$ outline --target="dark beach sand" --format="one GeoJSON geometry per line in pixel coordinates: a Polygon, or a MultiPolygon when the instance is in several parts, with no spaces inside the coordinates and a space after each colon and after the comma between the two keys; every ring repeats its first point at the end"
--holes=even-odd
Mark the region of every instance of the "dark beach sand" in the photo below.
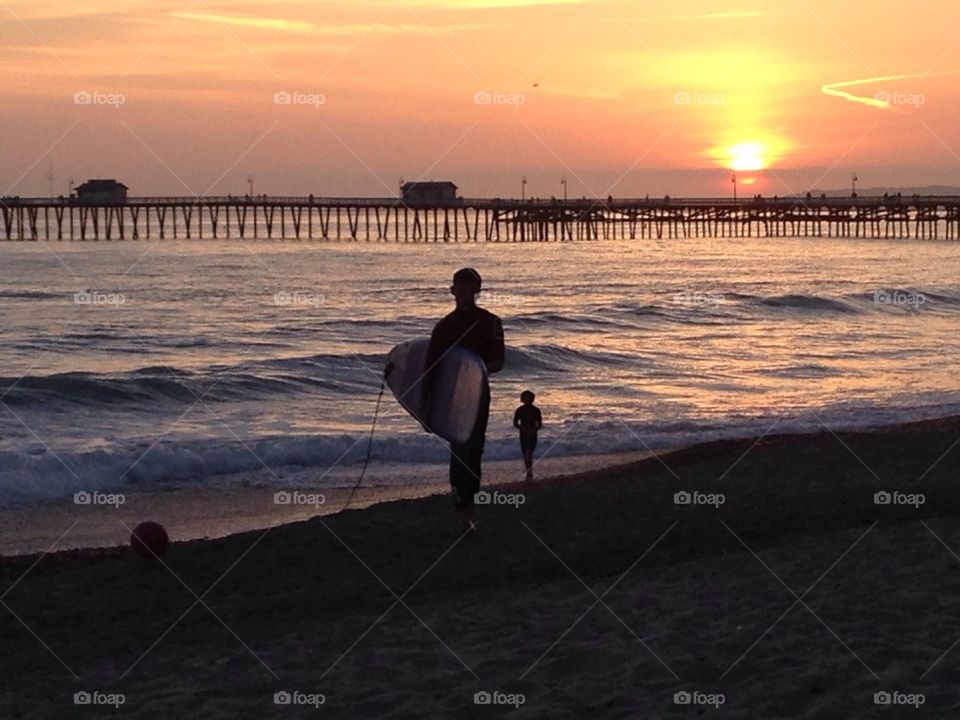
{"type": "MultiPolygon", "coordinates": [[[[148,489],[133,485],[124,489],[122,505],[77,505],[72,496],[37,504],[0,508],[0,556],[47,552],[52,547],[63,550],[82,548],[110,547],[126,543],[133,526],[147,518],[164,524],[172,541],[218,538],[252,530],[263,529],[342,511],[349,501],[349,509],[359,509],[386,502],[424,497],[448,492],[447,467],[443,464],[404,464],[400,466],[372,462],[361,487],[352,490],[361,470],[358,466],[338,468],[339,476],[333,479],[330,472],[319,473],[315,468],[289,467],[275,470],[270,468],[237,476],[209,477],[202,486],[190,482],[157,484],[148,489]],[[301,499],[324,497],[322,504],[276,504],[275,493],[296,491],[301,499]]],[[[538,473],[546,477],[617,465],[651,456],[650,451],[570,457],[545,457],[537,464],[538,473]]],[[[485,463],[484,476],[494,482],[515,482],[524,476],[520,459],[485,463]]]]}
{"type": "Polygon", "coordinates": [[[954,717],[960,701],[960,578],[960,445],[960,418],[866,432],[790,436],[712,443],[625,466],[501,491],[527,493],[522,507],[481,507],[479,532],[463,537],[456,532],[446,496],[403,501],[214,540],[174,544],[161,564],[142,561],[123,549],[84,550],[0,560],[1,718],[255,718],[318,717],[353,718],[616,718],[703,717],[767,718],[954,717]],[[874,692],[925,693],[921,709],[875,706],[874,692]],[[75,691],[125,694],[119,709],[73,705],[75,691]],[[274,693],[285,690],[325,695],[321,708],[274,705],[274,693]],[[926,494],[921,507],[874,505],[878,489],[926,494]],[[720,508],[674,505],[677,490],[725,494],[720,508]],[[475,692],[523,693],[520,709],[474,705],[475,692]],[[721,708],[674,704],[680,691],[724,694],[721,708]]]}

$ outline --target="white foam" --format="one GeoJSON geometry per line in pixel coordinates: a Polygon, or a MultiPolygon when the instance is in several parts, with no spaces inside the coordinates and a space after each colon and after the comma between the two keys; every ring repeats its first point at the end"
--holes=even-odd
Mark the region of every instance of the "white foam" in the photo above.
{"type": "MultiPolygon", "coordinates": [[[[197,440],[80,451],[48,450],[31,443],[21,450],[0,452],[0,508],[65,497],[82,490],[113,492],[129,490],[148,491],[175,485],[237,484],[247,482],[252,473],[268,484],[293,473],[304,483],[342,484],[345,478],[352,479],[368,448],[366,435],[339,434],[322,436],[270,437],[246,441],[197,440]]],[[[769,432],[810,432],[824,429],[821,420],[833,430],[857,428],[960,414],[960,407],[933,405],[923,408],[831,408],[794,416],[729,419],[721,423],[682,421],[659,424],[577,420],[552,425],[542,433],[536,456],[554,459],[648,451],[660,451],[718,439],[757,436],[769,432]]],[[[436,467],[441,477],[449,455],[445,444],[434,436],[419,432],[376,434],[371,458],[381,482],[401,484],[422,481],[420,467],[436,467]]],[[[511,433],[489,434],[484,456],[486,462],[519,460],[517,438],[511,433]]]]}

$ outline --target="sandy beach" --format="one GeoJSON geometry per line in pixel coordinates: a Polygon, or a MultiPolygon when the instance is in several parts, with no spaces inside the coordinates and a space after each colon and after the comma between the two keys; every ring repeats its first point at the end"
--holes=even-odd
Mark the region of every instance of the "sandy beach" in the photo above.
{"type": "Polygon", "coordinates": [[[123,547],[4,558],[0,634],[7,683],[0,695],[0,716],[5,718],[122,717],[263,717],[412,718],[428,717],[613,718],[710,716],[741,718],[946,717],[959,705],[956,613],[960,610],[960,503],[955,489],[960,418],[865,432],[787,436],[711,443],[608,470],[538,483],[495,487],[497,502],[481,509],[479,531],[462,537],[455,528],[448,497],[436,496],[400,501],[218,539],[173,544],[161,563],[142,561],[123,547]],[[875,504],[877,492],[890,492],[891,504],[875,504]],[[91,705],[76,705],[74,696],[90,692],[91,705]]]}
{"type": "MultiPolygon", "coordinates": [[[[218,538],[251,530],[257,530],[397,500],[420,498],[449,492],[448,470],[445,464],[408,463],[403,465],[372,462],[359,486],[361,468],[353,466],[332,468],[319,475],[316,468],[290,467],[278,470],[267,468],[245,475],[240,483],[234,476],[208,478],[205,483],[168,483],[148,489],[134,488],[115,494],[96,490],[100,503],[78,504],[74,495],[40,504],[0,508],[0,556],[41,553],[53,548],[60,550],[116,546],[127,542],[131,529],[146,518],[163,523],[172,542],[218,538]]],[[[650,451],[569,457],[549,457],[549,450],[537,463],[538,474],[545,477],[563,476],[650,457],[650,451]]],[[[523,469],[518,460],[485,462],[484,476],[492,484],[511,484],[523,478],[523,469]]],[[[84,491],[89,499],[93,493],[84,491]]]]}

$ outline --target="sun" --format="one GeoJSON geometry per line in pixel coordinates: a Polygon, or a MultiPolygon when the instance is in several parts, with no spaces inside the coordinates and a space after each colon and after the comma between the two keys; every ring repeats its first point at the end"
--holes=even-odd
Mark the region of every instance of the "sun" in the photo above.
{"type": "Polygon", "coordinates": [[[790,144],[781,137],[751,132],[746,132],[727,138],[727,142],[710,147],[704,154],[720,167],[737,172],[757,172],[766,170],[781,160],[790,144]]]}
{"type": "Polygon", "coordinates": [[[760,142],[744,142],[726,148],[725,154],[729,169],[737,171],[758,171],[767,168],[766,149],[760,142]]]}

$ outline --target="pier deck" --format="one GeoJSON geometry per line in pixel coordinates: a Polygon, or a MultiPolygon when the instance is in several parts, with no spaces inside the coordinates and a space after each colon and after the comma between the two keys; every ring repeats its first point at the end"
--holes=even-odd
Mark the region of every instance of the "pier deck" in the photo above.
{"type": "Polygon", "coordinates": [[[395,198],[352,198],[224,196],[220,197],[131,197],[123,204],[91,204],[75,198],[0,198],[0,240],[90,241],[183,238],[287,239],[368,242],[540,242],[612,239],[663,239],[705,236],[720,237],[844,237],[960,239],[960,196],[724,199],[697,198],[562,200],[463,199],[442,205],[408,205],[395,198]]]}

